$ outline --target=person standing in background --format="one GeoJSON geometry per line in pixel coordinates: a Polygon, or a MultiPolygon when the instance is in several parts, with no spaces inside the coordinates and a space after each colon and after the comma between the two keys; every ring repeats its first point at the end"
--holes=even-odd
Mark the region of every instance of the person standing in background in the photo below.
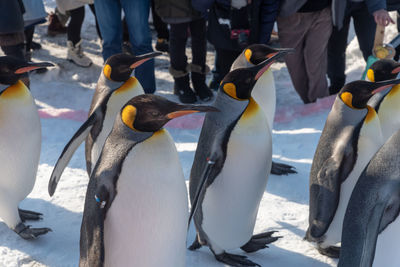
{"type": "MultiPolygon", "coordinates": [[[[95,0],[95,8],[100,30],[103,40],[103,48],[102,53],[104,61],[112,55],[117,54],[122,52],[122,34],[121,11],[124,11],[125,17],[128,27],[129,35],[133,54],[138,55],[145,54],[153,51],[151,44],[152,39],[148,23],[150,8],[150,0],[95,0]]],[[[156,89],[155,85],[154,62],[152,58],[135,69],[135,76],[139,81],[143,87],[145,93],[154,93],[156,89]]]]}
{"type": "Polygon", "coordinates": [[[206,22],[200,13],[192,8],[190,0],[155,0],[155,10],[165,23],[170,24],[170,38],[169,42],[170,66],[169,70],[174,79],[174,92],[179,98],[182,103],[192,103],[196,102],[196,93],[202,101],[207,101],[212,98],[213,94],[206,84],[206,74],[208,70],[206,63],[206,22]],[[192,54],[192,63],[188,65],[186,53],[186,46],[189,29],[191,34],[192,54]],[[190,86],[189,71],[192,82],[195,94],[190,86]]]}
{"type": "Polygon", "coordinates": [[[333,25],[334,23],[333,31],[328,44],[328,76],[330,81],[329,94],[337,94],[345,84],[346,77],[345,73],[346,59],[346,51],[349,28],[351,19],[353,19],[354,26],[360,49],[362,52],[364,60],[367,61],[368,57],[372,54],[376,28],[377,23],[384,26],[394,22],[390,17],[386,9],[386,0],[369,0],[353,1],[347,0],[345,1],[335,0],[333,6],[334,10],[333,25]]]}
{"type": "Polygon", "coordinates": [[[70,16],[70,20],[67,29],[67,59],[71,61],[77,65],[83,67],[89,67],[92,63],[91,59],[84,54],[82,47],[81,30],[83,22],[85,15],[85,4],[89,4],[94,2],[91,0],[56,0],[58,10],[63,14],[67,14],[67,11],[70,16]]]}
{"type": "Polygon", "coordinates": [[[281,3],[281,9],[277,20],[279,40],[282,47],[289,47],[294,48],[294,53],[288,54],[285,60],[294,87],[302,100],[305,104],[314,102],[319,98],[328,96],[328,85],[326,77],[327,69],[327,49],[328,41],[332,31],[331,4],[331,0],[283,0],[281,3]]]}

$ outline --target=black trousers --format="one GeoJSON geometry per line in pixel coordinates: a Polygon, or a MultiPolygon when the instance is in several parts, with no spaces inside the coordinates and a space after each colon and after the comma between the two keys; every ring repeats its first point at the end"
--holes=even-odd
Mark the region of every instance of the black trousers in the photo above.
{"type": "Polygon", "coordinates": [[[339,30],[334,26],[328,45],[328,76],[332,85],[336,88],[341,88],[345,83],[346,76],[345,75],[345,62],[346,60],[345,55],[347,44],[347,40],[350,22],[351,18],[353,18],[356,35],[365,61],[367,61],[368,56],[372,54],[373,45],[375,36],[376,24],[373,16],[369,13],[365,2],[354,2],[348,1],[348,3],[342,29],[339,30]]]}
{"type": "Polygon", "coordinates": [[[190,22],[184,23],[174,24],[170,24],[169,43],[170,55],[170,59],[171,67],[176,70],[182,71],[186,71],[187,61],[187,57],[185,52],[188,35],[188,29],[190,29],[191,37],[192,59],[192,64],[198,65],[205,69],[206,53],[206,23],[205,19],[199,19],[190,22]]]}
{"type": "Polygon", "coordinates": [[[228,74],[232,65],[236,58],[240,55],[241,51],[235,51],[218,48],[216,48],[215,59],[215,65],[213,70],[212,71],[213,76],[212,80],[218,83],[224,78],[226,74],[228,74]]]}
{"type": "Polygon", "coordinates": [[[154,4],[154,0],[151,0],[151,9],[153,20],[153,24],[157,33],[157,38],[166,39],[168,40],[169,38],[169,34],[168,25],[162,21],[162,20],[159,15],[155,12],[154,4]]]}
{"type": "Polygon", "coordinates": [[[85,15],[85,7],[83,6],[78,8],[71,10],[68,11],[70,15],[70,21],[67,28],[67,39],[73,43],[75,46],[81,39],[81,30],[83,22],[85,15]]]}

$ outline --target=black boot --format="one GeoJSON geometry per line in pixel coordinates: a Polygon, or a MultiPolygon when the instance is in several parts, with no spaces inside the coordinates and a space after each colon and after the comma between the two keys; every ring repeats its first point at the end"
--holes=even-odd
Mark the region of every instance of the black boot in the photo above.
{"type": "Polygon", "coordinates": [[[197,99],[195,94],[193,91],[190,87],[189,76],[189,74],[186,75],[178,78],[174,78],[175,83],[174,84],[174,94],[178,95],[179,98],[182,103],[195,103],[197,99]]]}
{"type": "Polygon", "coordinates": [[[210,89],[206,84],[205,79],[206,81],[206,71],[207,73],[206,67],[202,68],[201,67],[197,65],[191,64],[191,76],[193,87],[196,93],[200,98],[203,101],[207,101],[211,100],[213,96],[213,92],[210,89]]]}
{"type": "Polygon", "coordinates": [[[177,95],[182,103],[195,103],[197,100],[196,96],[192,89],[190,87],[189,74],[187,71],[177,70],[173,68],[170,65],[169,70],[170,74],[173,76],[174,80],[174,94],[177,95]]]}

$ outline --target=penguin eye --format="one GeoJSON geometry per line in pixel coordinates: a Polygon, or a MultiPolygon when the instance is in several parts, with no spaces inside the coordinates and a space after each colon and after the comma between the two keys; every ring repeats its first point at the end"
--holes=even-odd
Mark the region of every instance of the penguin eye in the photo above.
{"type": "Polygon", "coordinates": [[[149,113],[152,115],[150,116],[157,117],[161,114],[157,111],[153,111],[149,113]]]}

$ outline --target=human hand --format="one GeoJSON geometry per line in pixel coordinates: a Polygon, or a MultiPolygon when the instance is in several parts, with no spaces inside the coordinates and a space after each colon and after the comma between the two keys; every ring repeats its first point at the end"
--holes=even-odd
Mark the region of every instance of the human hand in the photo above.
{"type": "Polygon", "coordinates": [[[378,25],[384,26],[388,26],[390,22],[391,23],[395,23],[389,15],[389,14],[386,10],[382,9],[375,11],[373,14],[375,21],[378,25]]]}

